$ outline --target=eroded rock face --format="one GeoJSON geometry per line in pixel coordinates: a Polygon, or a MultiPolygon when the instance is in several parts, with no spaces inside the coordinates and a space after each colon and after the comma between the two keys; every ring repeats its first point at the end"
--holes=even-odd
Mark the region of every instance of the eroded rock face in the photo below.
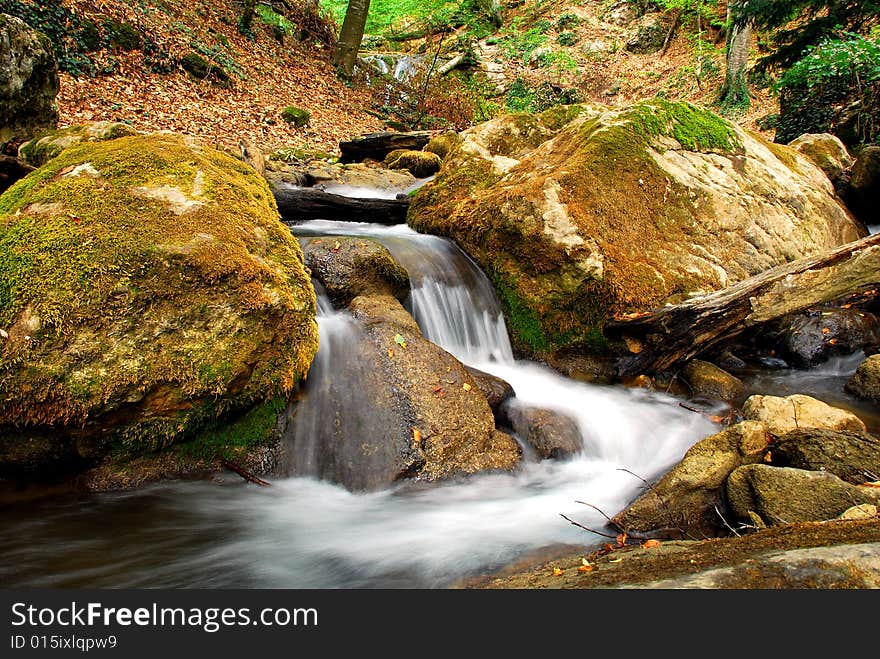
{"type": "Polygon", "coordinates": [[[837,137],[829,133],[807,133],[790,142],[789,146],[804,154],[818,166],[833,183],[839,180],[842,175],[853,165],[854,160],[841,140],[837,137]]]}
{"type": "Polygon", "coordinates": [[[749,512],[755,513],[767,526],[797,522],[833,520],[854,505],[865,503],[876,504],[880,497],[880,493],[872,492],[873,488],[861,488],[850,484],[827,472],[754,464],[737,468],[728,479],[726,489],[728,501],[735,516],[740,520],[750,520],[749,512]]]}
{"type": "Polygon", "coordinates": [[[717,535],[724,530],[724,515],[727,509],[724,492],[725,481],[732,472],[743,465],[756,463],[762,459],[769,442],[764,425],[754,421],[745,421],[702,440],[689,449],[681,461],[648,491],[612,519],[618,526],[631,532],[653,533],[671,537],[709,537],[717,535]]]}
{"type": "Polygon", "coordinates": [[[227,412],[239,411],[289,393],[306,372],[317,349],[315,295],[297,242],[280,220],[269,187],[250,167],[227,155],[182,136],[159,134],[77,144],[11,187],[0,199],[0,366],[5,374],[0,386],[0,434],[7,443],[28,434],[49,435],[76,447],[76,454],[100,454],[112,441],[137,451],[160,448],[189,437],[227,412]]]}
{"type": "Polygon", "coordinates": [[[42,132],[56,127],[58,119],[58,112],[55,100],[59,90],[57,67],[51,43],[47,37],[32,29],[22,20],[6,14],[0,14],[0,153],[10,141],[21,143],[42,132]]]}
{"type": "Polygon", "coordinates": [[[777,438],[796,430],[810,428],[834,430],[848,430],[866,432],[865,423],[851,412],[830,406],[820,400],[801,394],[796,394],[786,397],[756,395],[750,396],[743,405],[742,413],[744,419],[761,421],[765,424],[769,433],[777,438]]]}
{"type": "Polygon", "coordinates": [[[583,105],[555,108],[539,115],[506,115],[463,132],[460,143],[452,146],[436,179],[418,191],[409,210],[408,223],[417,230],[451,237],[482,266],[496,286],[518,351],[546,359],[568,347],[588,352],[609,348],[601,329],[605,319],[684,300],[691,294],[715,291],[772,267],[864,236],[864,230],[834,196],[830,181],[809,159],[788,147],[772,144],[690,104],[654,100],[617,110],[583,105]]]}

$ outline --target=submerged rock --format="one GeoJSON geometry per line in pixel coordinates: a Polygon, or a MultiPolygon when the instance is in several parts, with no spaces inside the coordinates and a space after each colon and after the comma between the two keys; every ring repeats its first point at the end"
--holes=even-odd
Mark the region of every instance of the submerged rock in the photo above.
{"type": "MultiPolygon", "coordinates": [[[[0,199],[0,360],[4,376],[0,384],[0,438],[7,449],[31,438],[49,435],[90,458],[114,447],[134,453],[159,449],[188,438],[223,415],[287,395],[306,373],[317,348],[314,292],[297,242],[280,220],[267,184],[249,166],[227,155],[179,135],[159,134],[77,144],[11,187],[0,199]]],[[[28,468],[39,472],[41,458],[28,468]]],[[[10,462],[6,475],[20,470],[10,462]]]]}
{"type": "Polygon", "coordinates": [[[611,346],[601,330],[607,319],[685,300],[691,295],[715,291],[770,268],[857,239],[866,233],[835,198],[828,178],[809,159],[789,147],[773,144],[693,105],[656,99],[617,110],[585,105],[561,106],[538,115],[518,114],[502,116],[463,132],[459,144],[452,146],[436,179],[417,191],[407,219],[416,230],[452,237],[488,274],[497,289],[518,352],[547,360],[567,348],[588,352],[606,351],[611,346]]]}
{"type": "Polygon", "coordinates": [[[854,505],[865,503],[877,503],[880,498],[880,493],[850,484],[827,472],[754,464],[740,467],[733,472],[727,480],[726,492],[730,507],[737,519],[748,521],[750,512],[756,514],[768,526],[798,522],[831,520],[837,517],[854,505]]]}
{"type": "Polygon", "coordinates": [[[504,415],[502,408],[505,402],[514,397],[515,393],[513,387],[507,382],[499,377],[493,375],[467,365],[467,369],[472,376],[476,385],[486,398],[496,420],[503,419],[504,415]]]}
{"type": "Polygon", "coordinates": [[[724,492],[725,482],[730,474],[743,465],[759,462],[765,453],[768,441],[764,425],[753,421],[745,421],[702,440],[689,449],[681,461],[646,492],[613,518],[614,524],[628,532],[650,533],[673,537],[713,537],[723,532],[727,508],[724,492]]]}
{"type": "Polygon", "coordinates": [[[59,81],[56,62],[51,41],[18,18],[0,12],[0,153],[9,142],[21,143],[44,131],[55,128],[58,121],[58,111],[55,98],[59,90],[59,81]]]}

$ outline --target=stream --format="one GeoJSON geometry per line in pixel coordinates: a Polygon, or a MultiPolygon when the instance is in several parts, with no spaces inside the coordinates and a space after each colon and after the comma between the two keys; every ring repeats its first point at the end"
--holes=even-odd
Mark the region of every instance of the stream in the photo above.
{"type": "MultiPolygon", "coordinates": [[[[454,482],[426,485],[406,483],[380,492],[354,493],[309,475],[309,442],[320,442],[327,398],[353,391],[365,366],[351,363],[349,333],[359,331],[347,312],[336,310],[319,294],[320,347],[298,418],[295,476],[276,480],[266,489],[227,478],[210,481],[160,483],[142,490],[45,499],[7,506],[2,512],[0,580],[6,587],[343,588],[447,588],[471,576],[491,573],[523,557],[556,545],[589,547],[605,540],[565,522],[560,513],[598,529],[604,521],[585,501],[612,516],[642,491],[643,483],[670,468],[692,444],[718,429],[703,416],[681,408],[678,397],[640,389],[586,384],[570,380],[539,364],[515,359],[493,287],[476,265],[449,240],[416,233],[407,227],[314,221],[290,227],[301,241],[328,235],[362,235],[382,242],[411,274],[412,291],[405,303],[427,337],[467,364],[507,379],[523,402],[560,410],[575,419],[585,440],[583,453],[567,461],[525,459],[517,473],[485,474],[454,482]]],[[[858,363],[858,355],[810,371],[755,373],[746,384],[765,393],[788,389],[826,399],[843,396],[842,384],[858,363]]],[[[381,425],[381,416],[373,409],[371,423],[381,425]]]]}

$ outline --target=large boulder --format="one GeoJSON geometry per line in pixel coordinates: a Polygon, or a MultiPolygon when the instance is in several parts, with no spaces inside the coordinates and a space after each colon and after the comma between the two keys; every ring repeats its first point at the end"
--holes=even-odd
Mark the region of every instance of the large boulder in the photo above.
{"type": "Polygon", "coordinates": [[[124,123],[103,121],[73,126],[49,131],[21,145],[19,152],[19,157],[28,164],[34,167],[39,167],[58,155],[66,148],[82,142],[99,142],[137,134],[135,130],[124,123]]]}
{"type": "Polygon", "coordinates": [[[648,13],[637,19],[626,42],[626,51],[638,54],[649,54],[659,51],[663,46],[670,29],[668,20],[660,13],[648,13]]]}
{"type": "Polygon", "coordinates": [[[764,424],[752,421],[744,421],[702,440],[689,449],[680,462],[646,492],[613,518],[614,524],[628,532],[649,533],[673,537],[709,537],[718,535],[724,527],[726,508],[724,486],[729,474],[743,465],[756,463],[764,457],[768,442],[764,424]]]}
{"type": "Polygon", "coordinates": [[[415,194],[407,220],[417,230],[451,237],[484,268],[499,292],[516,348],[522,353],[548,359],[565,348],[599,352],[610,347],[601,330],[605,320],[685,300],[693,294],[715,291],[772,267],[861,237],[866,233],[835,197],[826,175],[804,156],[789,147],[773,144],[693,105],[656,99],[616,110],[583,105],[557,107],[539,115],[517,114],[502,116],[468,130],[446,156],[438,176],[415,194]]]}
{"type": "Polygon", "coordinates": [[[730,402],[734,402],[744,397],[746,389],[744,383],[739,379],[711,363],[696,359],[688,362],[682,370],[682,376],[689,386],[693,396],[710,398],[730,402]]]}
{"type": "Polygon", "coordinates": [[[833,474],[845,481],[858,485],[870,481],[877,480],[876,475],[880,474],[880,438],[864,432],[848,431],[835,431],[818,429],[795,430],[779,438],[771,447],[771,465],[783,467],[790,467],[812,471],[825,471],[833,474]]]}
{"type": "Polygon", "coordinates": [[[59,90],[59,81],[56,62],[51,43],[46,36],[30,28],[24,21],[6,14],[0,14],[0,153],[9,142],[21,143],[42,132],[54,128],[58,121],[58,111],[55,99],[59,90]]]}
{"type": "Polygon", "coordinates": [[[810,428],[834,430],[848,430],[866,432],[865,423],[851,412],[830,406],[822,401],[802,394],[795,394],[787,397],[760,395],[750,396],[743,405],[742,414],[744,419],[761,421],[765,424],[770,434],[779,437],[796,430],[810,428]]]}
{"type": "Polygon", "coordinates": [[[378,295],[389,294],[403,301],[410,289],[410,280],[407,271],[396,261],[385,247],[375,241],[366,238],[340,237],[327,238],[318,237],[307,241],[303,247],[305,263],[324,286],[334,305],[345,307],[358,295],[378,295]]]}
{"type": "Polygon", "coordinates": [[[299,245],[279,219],[273,197],[264,180],[243,162],[180,135],[160,134],[77,144],[11,187],[0,199],[0,384],[0,441],[4,454],[34,445],[34,460],[20,457],[4,473],[38,473],[58,453],[91,460],[112,446],[138,452],[190,438],[206,424],[223,416],[287,394],[306,374],[317,348],[315,296],[299,245]],[[58,447],[39,448],[48,436],[58,447]]]}
{"type": "Polygon", "coordinates": [[[880,403],[880,354],[876,354],[869,357],[859,365],[851,379],[846,384],[844,388],[849,393],[857,397],[877,403],[880,403]]]}
{"type": "Polygon", "coordinates": [[[831,473],[757,464],[741,466],[731,473],[727,481],[726,490],[728,502],[737,520],[752,520],[750,513],[758,516],[766,526],[798,522],[819,521],[834,519],[853,506],[864,503],[876,504],[880,497],[880,493],[873,488],[861,488],[846,482],[831,473]]]}

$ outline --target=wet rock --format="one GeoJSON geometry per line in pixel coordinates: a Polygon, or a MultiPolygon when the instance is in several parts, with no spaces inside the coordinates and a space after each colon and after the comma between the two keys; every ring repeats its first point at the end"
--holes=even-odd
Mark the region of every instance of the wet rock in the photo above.
{"type": "Polygon", "coordinates": [[[732,472],[743,465],[755,463],[762,459],[769,443],[763,423],[744,421],[702,440],[689,449],[680,462],[646,492],[613,518],[614,523],[630,532],[658,534],[669,537],[712,537],[724,532],[725,526],[721,515],[726,515],[727,509],[724,492],[725,481],[732,472]]]}
{"type": "Polygon", "coordinates": [[[880,354],[876,354],[869,357],[861,363],[852,377],[846,384],[844,388],[849,393],[860,398],[878,403],[880,403],[880,354]]]}
{"type": "Polygon", "coordinates": [[[583,440],[576,421],[570,417],[556,410],[536,407],[524,404],[514,398],[508,401],[504,406],[504,415],[518,436],[525,442],[534,448],[538,456],[544,459],[564,459],[574,456],[583,450],[583,440]]]}
{"type": "Polygon", "coordinates": [[[409,275],[384,246],[371,239],[356,237],[311,238],[303,247],[305,262],[312,272],[313,276],[323,284],[329,296],[336,306],[346,306],[358,295],[391,295],[401,300],[405,298],[410,289],[409,275]]]}
{"type": "Polygon", "coordinates": [[[783,467],[790,467],[812,471],[824,471],[835,475],[843,480],[856,485],[875,480],[870,474],[880,474],[880,438],[865,432],[808,429],[793,431],[779,438],[771,447],[772,465],[783,467]]]}
{"type": "Polygon", "coordinates": [[[0,13],[0,154],[4,151],[7,144],[11,142],[19,144],[42,132],[55,128],[58,121],[58,111],[55,98],[59,90],[59,79],[52,44],[46,36],[34,30],[18,18],[0,13]]]}
{"type": "Polygon", "coordinates": [[[876,492],[847,483],[831,473],[757,464],[738,467],[727,480],[726,491],[730,508],[738,520],[748,520],[750,511],[754,512],[769,526],[797,522],[832,520],[854,505],[865,503],[876,504],[880,496],[880,492],[876,492]]]}
{"type": "Polygon", "coordinates": [[[777,344],[780,355],[790,363],[798,367],[805,368],[816,365],[835,355],[847,355],[862,349],[870,350],[880,344],[880,319],[872,313],[855,308],[819,307],[808,312],[784,318],[774,328],[766,331],[777,336],[777,344]]]}
{"type": "Polygon", "coordinates": [[[745,386],[742,381],[711,363],[699,360],[693,358],[682,371],[682,376],[689,385],[693,396],[699,396],[733,403],[745,395],[745,386]]]}
{"type": "Polygon", "coordinates": [[[799,429],[812,428],[835,430],[849,430],[865,432],[866,428],[864,422],[850,412],[830,406],[814,398],[800,394],[783,397],[755,395],[748,398],[742,408],[743,419],[763,421],[771,435],[778,437],[799,429]]]}
{"type": "Polygon", "coordinates": [[[476,385],[486,398],[489,405],[497,421],[503,420],[502,405],[507,401],[515,396],[513,388],[509,383],[498,377],[472,367],[468,366],[466,368],[473,378],[476,385]]]}
{"type": "Polygon", "coordinates": [[[837,519],[844,520],[861,520],[870,519],[878,516],[878,509],[877,505],[871,504],[861,504],[852,507],[843,512],[837,519]]]}

